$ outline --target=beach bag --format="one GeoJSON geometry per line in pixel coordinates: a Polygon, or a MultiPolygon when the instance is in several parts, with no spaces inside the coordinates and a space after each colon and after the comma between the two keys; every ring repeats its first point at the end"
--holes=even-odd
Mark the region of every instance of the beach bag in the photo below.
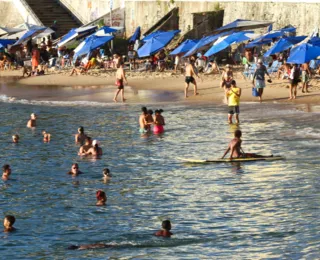
{"type": "Polygon", "coordinates": [[[257,88],[253,87],[252,90],[252,96],[254,97],[258,97],[259,96],[259,92],[258,92],[257,88]]]}

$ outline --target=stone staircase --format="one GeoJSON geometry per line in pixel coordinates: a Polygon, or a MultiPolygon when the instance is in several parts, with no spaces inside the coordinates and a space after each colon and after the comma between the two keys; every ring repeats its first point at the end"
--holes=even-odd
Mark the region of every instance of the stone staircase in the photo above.
{"type": "Polygon", "coordinates": [[[44,26],[51,27],[54,21],[57,21],[57,35],[58,37],[62,36],[67,33],[70,29],[79,27],[82,25],[80,21],[76,20],[72,15],[66,8],[62,6],[55,0],[25,0],[30,7],[37,16],[44,26]]]}

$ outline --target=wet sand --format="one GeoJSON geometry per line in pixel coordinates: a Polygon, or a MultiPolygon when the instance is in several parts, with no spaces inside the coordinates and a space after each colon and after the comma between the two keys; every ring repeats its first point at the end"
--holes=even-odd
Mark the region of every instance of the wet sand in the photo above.
{"type": "MultiPolygon", "coordinates": [[[[6,82],[1,84],[1,94],[10,97],[22,99],[83,101],[111,102],[116,88],[114,84],[114,72],[100,73],[93,71],[92,75],[68,76],[68,72],[64,72],[35,77],[21,78],[21,71],[6,71],[0,73],[0,82],[6,82]]],[[[224,94],[222,89],[219,87],[220,79],[219,75],[202,76],[203,81],[197,80],[199,96],[193,96],[193,85],[190,85],[189,92],[189,98],[184,99],[184,76],[167,72],[165,73],[128,73],[128,78],[129,86],[125,87],[125,94],[128,103],[145,102],[167,102],[182,101],[192,103],[208,102],[223,103],[224,94]]],[[[273,82],[266,87],[263,96],[264,102],[283,102],[303,104],[320,104],[320,88],[318,84],[319,79],[312,79],[310,83],[310,93],[301,93],[301,85],[298,89],[298,94],[297,99],[292,101],[288,100],[289,91],[288,88],[288,80],[278,80],[273,78],[273,82]]],[[[245,80],[240,73],[235,73],[235,79],[238,85],[242,90],[241,102],[258,102],[258,98],[251,96],[252,84],[250,80],[245,80]]]]}

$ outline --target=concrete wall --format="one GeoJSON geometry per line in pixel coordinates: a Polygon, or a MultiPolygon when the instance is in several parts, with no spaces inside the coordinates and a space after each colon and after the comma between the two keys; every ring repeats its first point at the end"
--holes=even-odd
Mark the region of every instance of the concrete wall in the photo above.
{"type": "Polygon", "coordinates": [[[18,10],[16,8],[12,1],[0,1],[0,26],[13,27],[19,24],[22,24],[24,21],[18,10]]]}

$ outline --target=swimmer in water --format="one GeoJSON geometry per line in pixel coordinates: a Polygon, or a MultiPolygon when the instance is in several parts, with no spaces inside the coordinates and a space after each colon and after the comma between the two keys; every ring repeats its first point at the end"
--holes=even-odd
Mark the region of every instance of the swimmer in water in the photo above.
{"type": "Polygon", "coordinates": [[[75,140],[76,144],[78,144],[83,145],[85,141],[85,140],[87,137],[85,133],[84,134],[84,129],[81,125],[78,129],[78,134],[75,135],[75,140]]]}
{"type": "Polygon", "coordinates": [[[105,206],[106,204],[107,198],[105,192],[101,190],[98,190],[96,193],[97,202],[96,205],[99,206],[105,206]]]}
{"type": "Polygon", "coordinates": [[[15,222],[15,217],[11,215],[6,215],[4,219],[4,224],[3,222],[4,228],[4,232],[11,232],[16,230],[13,226],[15,222]]]}
{"type": "Polygon", "coordinates": [[[3,170],[2,179],[2,180],[6,180],[5,181],[9,179],[9,177],[11,174],[11,169],[10,165],[7,164],[3,165],[2,170],[3,170]]]}
{"type": "Polygon", "coordinates": [[[30,128],[36,127],[36,123],[37,115],[34,113],[33,112],[30,116],[30,119],[27,123],[27,127],[30,128]]]}
{"type": "Polygon", "coordinates": [[[111,176],[110,172],[108,168],[105,168],[103,171],[103,180],[105,183],[109,181],[112,177],[112,174],[111,176]]]}
{"type": "Polygon", "coordinates": [[[166,220],[162,222],[162,230],[157,231],[155,234],[155,236],[170,237],[172,237],[170,236],[174,234],[170,232],[171,228],[171,224],[170,220],[166,220]]]}
{"type": "Polygon", "coordinates": [[[97,157],[102,156],[103,152],[102,153],[102,149],[103,148],[99,147],[99,142],[97,140],[93,140],[92,145],[92,147],[84,154],[87,155],[91,155],[95,157],[97,157]]]}
{"type": "Polygon", "coordinates": [[[147,114],[147,109],[146,107],[142,107],[142,109],[141,107],[142,113],[139,118],[139,123],[140,127],[139,132],[142,133],[146,133],[147,131],[147,127],[146,123],[145,125],[146,121],[145,119],[148,113],[147,114]]]}
{"type": "Polygon", "coordinates": [[[82,156],[86,155],[86,153],[91,147],[92,149],[92,141],[91,137],[87,137],[85,140],[85,144],[84,145],[80,147],[78,154],[78,155],[82,156]]]}
{"type": "Polygon", "coordinates": [[[20,138],[19,135],[16,134],[12,136],[12,139],[13,143],[18,143],[20,138]]]}
{"type": "Polygon", "coordinates": [[[81,246],[72,245],[67,248],[67,249],[72,250],[81,250],[96,249],[107,248],[114,247],[114,245],[103,244],[101,243],[96,243],[96,244],[80,245],[81,246]]]}
{"type": "Polygon", "coordinates": [[[160,134],[164,132],[164,128],[163,126],[165,125],[165,121],[163,116],[162,115],[163,110],[161,109],[159,110],[155,110],[154,122],[154,126],[153,130],[154,134],[160,134]]]}
{"type": "Polygon", "coordinates": [[[45,143],[50,142],[51,138],[51,134],[47,132],[44,130],[42,131],[43,139],[44,144],[45,143]]]}
{"type": "Polygon", "coordinates": [[[151,131],[151,125],[155,124],[154,123],[154,120],[152,114],[153,116],[153,110],[149,109],[147,112],[147,114],[145,118],[144,124],[145,124],[146,131],[149,132],[151,131]]]}
{"type": "Polygon", "coordinates": [[[260,158],[264,156],[252,153],[244,153],[244,152],[241,146],[242,142],[241,138],[242,134],[241,130],[236,130],[234,133],[234,137],[229,144],[229,145],[223,156],[220,158],[223,159],[230,151],[230,159],[237,158],[260,158]]]}
{"type": "Polygon", "coordinates": [[[72,175],[72,177],[79,176],[77,175],[82,174],[84,173],[80,171],[79,168],[79,167],[77,163],[73,163],[75,164],[72,164],[71,170],[66,174],[72,175]]]}

